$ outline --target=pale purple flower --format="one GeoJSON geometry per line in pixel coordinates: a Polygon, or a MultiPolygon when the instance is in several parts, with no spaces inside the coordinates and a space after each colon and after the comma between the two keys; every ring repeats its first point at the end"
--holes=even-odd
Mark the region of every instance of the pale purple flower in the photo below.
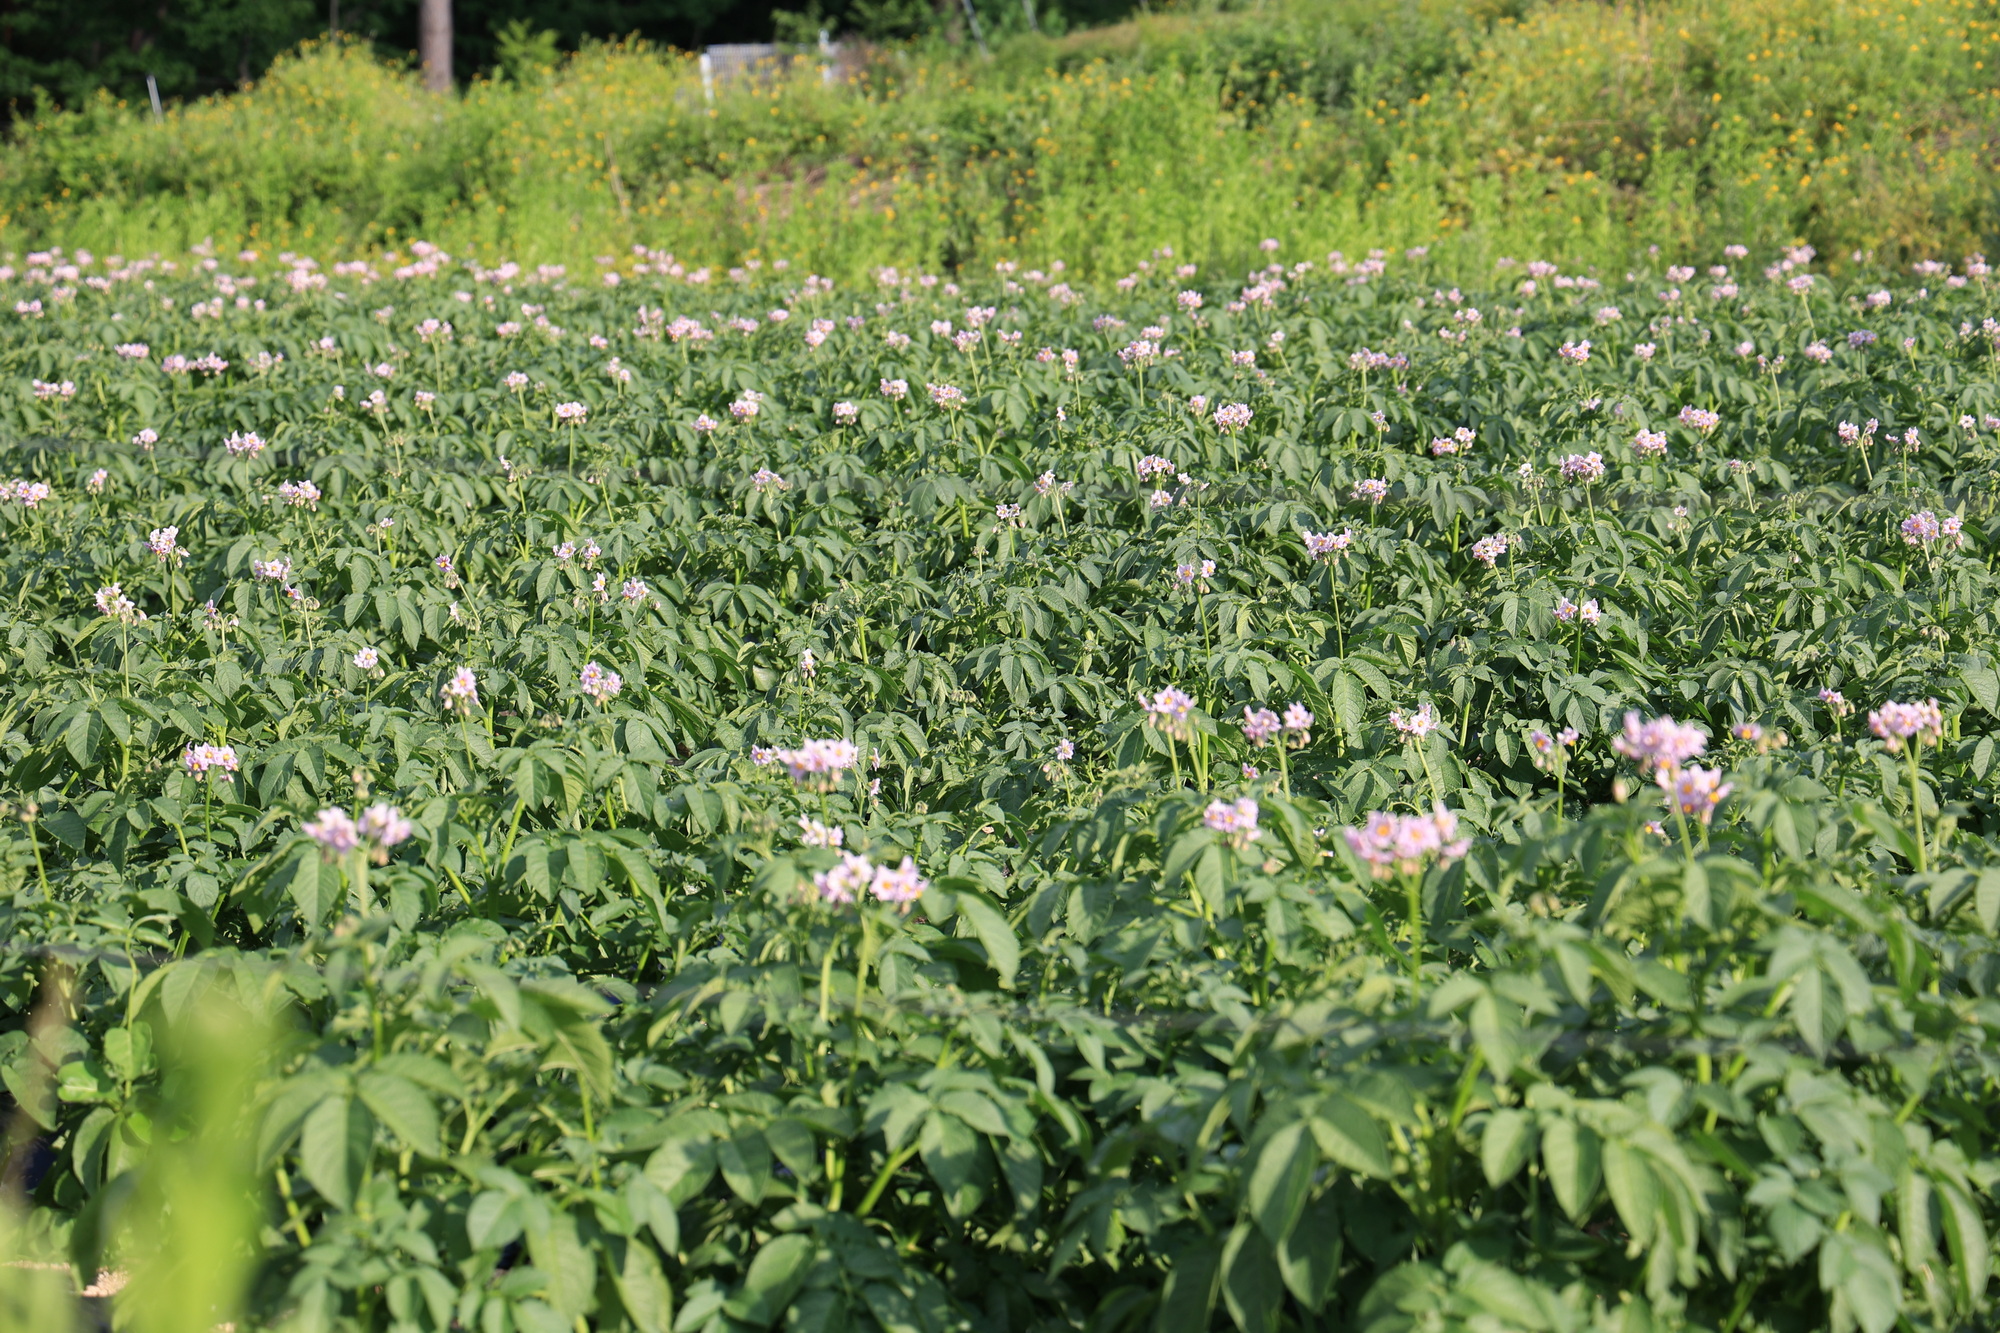
{"type": "Polygon", "coordinates": [[[1495,568],[1500,557],[1506,553],[1511,544],[1510,536],[1503,534],[1490,534],[1476,541],[1471,548],[1471,554],[1489,568],[1495,568]]]}
{"type": "Polygon", "coordinates": [[[1351,546],[1354,531],[1350,528],[1339,532],[1314,533],[1309,530],[1302,530],[1301,535],[1307,553],[1315,560],[1333,559],[1351,546]]]}
{"type": "Polygon", "coordinates": [[[837,825],[831,827],[817,820],[802,816],[797,821],[800,831],[800,840],[803,846],[830,849],[837,849],[844,845],[844,830],[837,825]]]}
{"type": "Polygon", "coordinates": [[[813,882],[822,902],[837,905],[848,905],[856,902],[859,894],[867,890],[876,868],[864,857],[850,853],[843,853],[840,863],[828,870],[815,872],[813,882]]]}
{"type": "Polygon", "coordinates": [[[388,850],[408,840],[414,833],[414,826],[397,807],[379,802],[365,810],[356,825],[359,836],[371,845],[373,859],[379,864],[386,863],[388,850]]]}
{"type": "Polygon", "coordinates": [[[1253,418],[1254,414],[1251,408],[1245,404],[1237,403],[1220,406],[1214,411],[1214,420],[1218,428],[1226,432],[1233,432],[1247,426],[1253,418]]]}
{"type": "Polygon", "coordinates": [[[189,553],[177,545],[178,526],[168,526],[150,531],[147,543],[148,549],[162,563],[184,557],[189,553]]]}
{"type": "Polygon", "coordinates": [[[121,584],[114,583],[98,589],[94,596],[95,605],[101,614],[126,624],[131,624],[146,619],[145,614],[139,610],[132,599],[123,594],[121,584]]]}
{"type": "Polygon", "coordinates": [[[1211,802],[1204,811],[1204,823],[1210,830],[1222,834],[1229,846],[1240,851],[1262,836],[1259,826],[1260,807],[1253,798],[1243,797],[1233,802],[1218,800],[1211,802]]]}
{"type": "Polygon", "coordinates": [[[1704,753],[1707,736],[1695,726],[1678,723],[1668,714],[1642,722],[1639,712],[1629,711],[1625,714],[1623,734],[1613,738],[1612,748],[1618,753],[1634,760],[1644,773],[1659,769],[1678,769],[1685,761],[1704,753]]]}
{"type": "Polygon", "coordinates": [[[1390,721],[1398,732],[1412,739],[1420,741],[1440,726],[1440,720],[1433,705],[1427,702],[1408,714],[1400,710],[1391,710],[1390,721]]]}
{"type": "Polygon", "coordinates": [[[1633,446],[1635,453],[1642,457],[1647,457],[1663,455],[1667,448],[1667,438],[1665,432],[1642,429],[1636,435],[1633,446]]]}
{"type": "Polygon", "coordinates": [[[875,867],[869,891],[877,901],[896,905],[907,914],[910,904],[918,900],[928,887],[928,881],[921,877],[912,859],[906,855],[899,866],[893,869],[885,866],[875,867]]]}
{"type": "Polygon", "coordinates": [[[1429,814],[1400,815],[1388,812],[1372,812],[1360,826],[1344,829],[1344,837],[1357,858],[1369,864],[1373,874],[1379,878],[1418,874],[1432,862],[1444,867],[1464,857],[1470,848],[1470,840],[1458,838],[1458,816],[1437,802],[1429,814]]]}
{"type": "Polygon", "coordinates": [[[365,671],[372,671],[379,665],[380,659],[379,651],[371,646],[364,646],[355,653],[352,659],[354,665],[358,668],[365,671]]]}
{"type": "Polygon", "coordinates": [[[570,401],[558,404],[554,410],[555,419],[559,422],[575,425],[580,424],[587,418],[588,408],[579,402],[570,401]]]}
{"type": "Polygon", "coordinates": [[[586,664],[580,672],[579,691],[602,707],[622,691],[622,679],[619,674],[592,661],[586,664]]]}
{"type": "Polygon", "coordinates": [[[1936,743],[1941,739],[1944,723],[1941,707],[1934,698],[1921,703],[1900,703],[1890,700],[1879,709],[1870,712],[1868,718],[1870,729],[1893,752],[1900,751],[1905,740],[1914,740],[1919,747],[1925,743],[1936,743]]]}
{"type": "Polygon", "coordinates": [[[824,792],[833,790],[838,784],[842,773],[856,766],[860,757],[856,746],[846,739],[832,738],[828,739],[810,739],[794,750],[777,750],[772,757],[784,765],[795,783],[807,789],[824,792]]]}
{"type": "Polygon", "coordinates": [[[222,772],[238,772],[239,760],[233,746],[203,744],[188,747],[184,753],[183,762],[188,774],[194,777],[219,776],[222,772]]]}
{"type": "Polygon", "coordinates": [[[1254,747],[1260,748],[1269,743],[1279,734],[1282,726],[1280,719],[1276,713],[1267,708],[1250,709],[1247,705],[1244,710],[1244,717],[1240,725],[1247,741],[1254,747]]]}
{"type": "Polygon", "coordinates": [[[1188,720],[1195,700],[1177,688],[1169,686],[1159,691],[1144,705],[1153,725],[1170,736],[1183,739],[1189,734],[1188,720]]]}
{"type": "Polygon", "coordinates": [[[1707,434],[1715,430],[1720,423],[1720,414],[1710,410],[1692,406],[1684,406],[1677,416],[1682,425],[1701,434],[1707,434]]]}
{"type": "Polygon", "coordinates": [[[301,831],[320,846],[324,855],[331,860],[355,851],[360,844],[360,834],[354,820],[343,809],[329,808],[321,811],[316,819],[301,825],[301,831]]]}
{"type": "Polygon", "coordinates": [[[1386,480],[1375,478],[1367,478],[1355,483],[1350,493],[1350,498],[1373,504],[1381,504],[1388,496],[1389,486],[1386,480]]]}
{"type": "Polygon", "coordinates": [[[1925,509],[1907,517],[1898,527],[1905,544],[1915,547],[1926,545],[1935,540],[1941,535],[1941,526],[1932,511],[1925,509]]]}
{"type": "Polygon", "coordinates": [[[1733,784],[1721,783],[1722,772],[1718,769],[1703,770],[1699,765],[1690,765],[1671,772],[1664,768],[1657,771],[1655,780],[1669,795],[1683,815],[1699,818],[1703,825],[1709,824],[1718,805],[1733,790],[1733,784]]]}
{"type": "Polygon", "coordinates": [[[1560,465],[1560,472],[1564,479],[1589,484],[1602,479],[1606,473],[1606,467],[1600,454],[1593,451],[1583,455],[1571,454],[1564,458],[1560,465]]]}
{"type": "Polygon", "coordinates": [[[469,712],[478,706],[477,679],[473,669],[468,666],[460,666],[442,688],[440,693],[448,708],[462,708],[469,712]]]}

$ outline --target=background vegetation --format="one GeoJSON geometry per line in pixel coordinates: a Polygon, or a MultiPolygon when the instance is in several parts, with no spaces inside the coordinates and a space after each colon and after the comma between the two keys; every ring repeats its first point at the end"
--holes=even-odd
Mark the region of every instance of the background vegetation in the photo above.
{"type": "Polygon", "coordinates": [[[1019,36],[988,63],[924,48],[885,50],[831,88],[810,58],[789,78],[729,89],[707,105],[690,59],[641,45],[599,46],[438,101],[360,46],[322,44],[281,61],[253,91],[178,109],[163,126],[108,100],[33,118],[0,157],[0,237],[19,247],[54,238],[133,253],[202,239],[315,250],[428,238],[490,258],[576,261],[643,242],[704,262],[784,254],[845,277],[884,261],[952,266],[1007,256],[1119,272],[1163,241],[1235,264],[1271,232],[1303,251],[1429,244],[1463,265],[1541,254],[1619,266],[1649,246],[1809,241],[1838,262],[1860,249],[1886,259],[1986,246],[1994,210],[1995,57],[2000,28],[1989,0],[1770,0],[1528,6],[1517,13],[1439,0],[1365,0],[1351,5],[1277,4],[1235,14],[1157,16],[1058,40],[1019,36]]]}

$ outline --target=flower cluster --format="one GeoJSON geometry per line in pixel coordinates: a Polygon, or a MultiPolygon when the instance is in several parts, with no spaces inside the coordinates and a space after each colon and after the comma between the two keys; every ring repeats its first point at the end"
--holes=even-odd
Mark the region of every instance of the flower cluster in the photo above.
{"type": "Polygon", "coordinates": [[[98,610],[104,615],[125,624],[131,624],[143,621],[147,618],[144,612],[139,610],[134,601],[123,593],[121,584],[114,583],[98,589],[94,598],[98,610]]]}
{"type": "Polygon", "coordinates": [[[30,509],[36,509],[52,495],[52,488],[46,482],[32,482],[16,478],[0,484],[0,500],[12,501],[30,509]]]}
{"type": "Polygon", "coordinates": [[[1900,523],[1898,530],[1905,544],[1914,547],[1926,546],[1939,539],[1948,539],[1954,546],[1964,545],[1963,518],[1959,515],[1946,515],[1941,521],[1931,510],[1925,509],[1909,516],[1900,523]]]}
{"type": "Polygon", "coordinates": [[[851,853],[843,853],[840,862],[828,870],[814,873],[813,883],[821,902],[838,905],[854,904],[864,892],[881,902],[895,905],[905,913],[929,886],[911,858],[905,855],[898,867],[878,866],[865,857],[851,853]]]}
{"type": "Polygon", "coordinates": [[[1663,769],[1657,775],[1657,780],[1682,815],[1699,819],[1704,826],[1711,823],[1715,810],[1733,789],[1733,784],[1721,782],[1721,769],[1704,769],[1697,765],[1690,765],[1670,773],[1663,769]]]}
{"type": "Polygon", "coordinates": [[[1936,744],[1941,738],[1945,722],[1940,706],[1934,698],[1921,703],[1903,703],[1888,701],[1880,709],[1869,712],[1868,721],[1871,732],[1884,741],[1886,748],[1893,752],[1901,751],[1904,741],[1913,740],[1919,748],[1926,743],[1936,744]]]}
{"type": "Polygon", "coordinates": [[[1244,711],[1244,717],[1240,725],[1246,739],[1253,747],[1261,748],[1278,735],[1282,726],[1279,716],[1267,707],[1253,709],[1246,705],[1244,711]]]}
{"type": "Polygon", "coordinates": [[[1464,857],[1470,848],[1470,840],[1458,837],[1458,816],[1438,802],[1428,814],[1401,815],[1389,812],[1373,812],[1358,826],[1344,829],[1344,838],[1355,855],[1370,866],[1376,878],[1389,878],[1398,873],[1408,875],[1418,874],[1432,862],[1444,867],[1464,857]]]}
{"type": "Polygon", "coordinates": [[[1507,534],[1501,533],[1482,537],[1471,546],[1471,554],[1490,569],[1497,567],[1497,560],[1508,551],[1513,540],[1507,534]]]}
{"type": "Polygon", "coordinates": [[[440,695],[448,710],[462,710],[468,714],[479,706],[476,675],[470,666],[460,666],[440,689],[440,695]]]}
{"type": "Polygon", "coordinates": [[[1190,736],[1189,717],[1195,704],[1191,697],[1177,688],[1169,686],[1157,692],[1144,706],[1152,725],[1173,738],[1185,740],[1190,736]]]}
{"type": "Polygon", "coordinates": [[[184,752],[183,765],[190,776],[199,778],[237,772],[239,768],[239,759],[232,746],[201,744],[188,747],[184,752]]]}
{"type": "Polygon", "coordinates": [[[1564,727],[1553,737],[1539,729],[1531,729],[1528,734],[1530,757],[1536,768],[1545,770],[1561,764],[1566,751],[1575,746],[1580,736],[1574,728],[1564,727]]]}
{"type": "Polygon", "coordinates": [[[366,809],[357,821],[339,808],[322,808],[317,818],[301,825],[301,832],[321,847],[323,856],[333,862],[365,846],[370,860],[379,865],[386,864],[391,849],[409,839],[415,832],[414,826],[397,807],[379,803],[366,809]]]}
{"type": "Polygon", "coordinates": [[[148,549],[159,561],[164,562],[185,558],[188,554],[187,550],[178,546],[178,526],[168,526],[152,530],[149,534],[147,542],[148,549]]]}
{"type": "Polygon", "coordinates": [[[1600,480],[1606,475],[1606,467],[1600,454],[1594,451],[1582,455],[1572,454],[1565,457],[1560,464],[1560,474],[1566,480],[1583,482],[1587,484],[1600,480]]]}
{"type": "Polygon", "coordinates": [[[1331,559],[1349,548],[1353,539],[1353,530],[1349,528],[1337,533],[1332,532],[1316,533],[1309,530],[1302,530],[1301,537],[1308,555],[1315,560],[1331,559]]]}
{"type": "Polygon", "coordinates": [[[1261,836],[1259,824],[1260,808],[1258,802],[1246,796],[1233,802],[1220,800],[1212,801],[1204,810],[1204,823],[1207,828],[1223,835],[1228,846],[1241,851],[1261,836]]]}
{"type": "Polygon", "coordinates": [[[802,816],[797,821],[800,831],[800,842],[805,846],[831,849],[842,847],[845,839],[844,831],[839,825],[829,826],[817,820],[802,816]]]}
{"type": "Polygon", "coordinates": [[[1440,720],[1434,706],[1428,702],[1411,712],[1406,713],[1401,710],[1391,710],[1390,722],[1399,733],[1419,742],[1440,726],[1440,720]]]}
{"type": "Polygon", "coordinates": [[[280,483],[278,490],[281,498],[288,506],[315,509],[323,494],[315,483],[308,479],[296,483],[290,482],[280,483]]]}
{"type": "Polygon", "coordinates": [[[794,782],[808,790],[830,793],[839,783],[842,773],[855,767],[859,759],[858,749],[851,741],[839,738],[809,739],[796,749],[781,749],[774,751],[772,758],[785,766],[794,782]]]}
{"type": "Polygon", "coordinates": [[[1704,753],[1707,739],[1705,733],[1693,725],[1677,723],[1671,716],[1665,715],[1643,722],[1636,710],[1625,713],[1623,734],[1613,738],[1612,747],[1618,753],[1635,761],[1644,773],[1675,770],[1688,760],[1704,753]]]}
{"type": "Polygon", "coordinates": [[[1581,605],[1571,602],[1568,597],[1559,595],[1554,610],[1555,618],[1560,622],[1567,623],[1574,620],[1580,620],[1585,624],[1595,624],[1601,619],[1601,611],[1598,602],[1594,599],[1585,599],[1581,605]]]}
{"type": "Polygon", "coordinates": [[[623,682],[619,674],[592,661],[586,664],[580,672],[579,691],[602,707],[621,692],[623,682]]]}

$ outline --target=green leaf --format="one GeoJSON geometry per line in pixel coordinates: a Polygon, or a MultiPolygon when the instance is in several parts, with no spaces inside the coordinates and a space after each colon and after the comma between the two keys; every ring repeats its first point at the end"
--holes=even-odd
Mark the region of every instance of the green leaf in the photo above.
{"type": "Polygon", "coordinates": [[[919,1136],[919,1154],[939,1188],[947,1211],[953,1218],[964,1218],[974,1212],[985,1197],[991,1177],[990,1157],[982,1137],[957,1117],[940,1111],[927,1116],[919,1136]]]}
{"type": "Polygon", "coordinates": [[[1979,1307],[1988,1280],[1991,1258],[1988,1236],[1979,1206],[1951,1180],[1933,1177],[1933,1183],[1940,1205],[1945,1237],[1949,1244],[1953,1261],[1950,1278],[1954,1294],[1965,1311],[1969,1312],[1979,1307]]]}
{"type": "Polygon", "coordinates": [[[1165,1283],[1162,1288],[1154,1322],[1154,1333],[1206,1333],[1216,1297],[1222,1257],[1222,1242],[1217,1239],[1203,1239],[1185,1247],[1175,1254],[1165,1283]]]}
{"type": "Polygon", "coordinates": [[[1392,1174],[1385,1138],[1376,1122],[1357,1103],[1335,1092],[1323,1099],[1310,1120],[1311,1131],[1322,1153],[1328,1158],[1355,1173],[1386,1181],[1392,1174]]]}
{"type": "Polygon", "coordinates": [[[1975,899],[1975,909],[1979,920],[1990,934],[2000,928],[2000,867],[1990,866],[1979,870],[1975,899]]]}
{"type": "Polygon", "coordinates": [[[771,1171],[772,1157],[768,1143],[758,1130],[745,1128],[729,1138],[718,1140],[715,1146],[715,1159],[728,1188],[745,1202],[754,1206],[763,1199],[772,1182],[771,1171]]]}
{"type": "Polygon", "coordinates": [[[1226,1306],[1241,1333],[1274,1333],[1283,1300],[1283,1288],[1272,1246],[1260,1229],[1247,1222],[1239,1222],[1231,1233],[1224,1247],[1222,1291],[1226,1306]]]}
{"type": "Polygon", "coordinates": [[[518,1238],[522,1230],[522,1211],[518,1200],[498,1191],[489,1190],[479,1193],[468,1208],[465,1223],[468,1241],[476,1249],[500,1249],[518,1238]]]}
{"type": "Polygon", "coordinates": [[[1616,1139],[1604,1143],[1602,1158],[1604,1180],[1612,1201],[1634,1244],[1644,1247],[1652,1244],[1655,1235],[1660,1189],[1643,1155],[1616,1139]]]}
{"type": "Polygon", "coordinates": [[[1338,1277],[1343,1251],[1341,1223],[1336,1197],[1330,1191],[1307,1206],[1284,1242],[1278,1247],[1277,1258],[1280,1273],[1287,1288],[1306,1309],[1316,1314],[1322,1311],[1338,1277]]]}
{"type": "Polygon", "coordinates": [[[769,1327],[783,1314],[806,1277],[814,1256],[814,1243],[808,1236],[797,1234],[778,1235],[766,1242],[752,1259],[741,1287],[724,1305],[724,1310],[733,1318],[758,1327],[769,1327]]]}
{"type": "Polygon", "coordinates": [[[1481,1159],[1483,1171],[1490,1185],[1497,1186],[1513,1178],[1529,1160],[1535,1150],[1537,1139],[1533,1115],[1518,1109],[1502,1108],[1491,1113],[1486,1122],[1481,1139],[1481,1159]]]}
{"type": "Polygon", "coordinates": [[[374,1122],[363,1103],[342,1093],[324,1098],[305,1118],[300,1142],[301,1166],[306,1177],[328,1202],[343,1210],[349,1208],[372,1149],[374,1122]]]}
{"type": "Polygon", "coordinates": [[[429,1096],[417,1085],[404,1077],[370,1069],[356,1080],[357,1093],[379,1120],[406,1145],[435,1159],[444,1155],[439,1138],[439,1115],[429,1096]]]}
{"type": "Polygon", "coordinates": [[[1601,1141],[1596,1132],[1565,1117],[1549,1117],[1542,1126],[1542,1152],[1544,1168],[1557,1201],[1572,1221],[1582,1223],[1596,1197],[1601,1178],[1601,1141]]]}
{"type": "Polygon", "coordinates": [[[673,1319],[672,1287],[658,1259],[645,1244],[633,1240],[622,1243],[623,1258],[612,1272],[613,1282],[621,1304],[638,1333],[670,1333],[673,1319]]]}
{"type": "Polygon", "coordinates": [[[973,929],[974,935],[985,949],[988,961],[998,975],[1002,987],[1011,988],[1020,963],[1020,946],[1014,931],[1000,912],[972,892],[959,892],[956,896],[958,909],[973,929]]]}
{"type": "Polygon", "coordinates": [[[1251,1173],[1246,1192],[1246,1203],[1251,1216],[1273,1245],[1283,1245],[1303,1211],[1317,1163],[1317,1154],[1308,1123],[1297,1119],[1276,1131],[1264,1142],[1251,1173]]]}
{"type": "Polygon", "coordinates": [[[2000,717],[2000,674],[1988,666],[1970,665],[1962,669],[1961,677],[1973,699],[1990,714],[2000,717]]]}

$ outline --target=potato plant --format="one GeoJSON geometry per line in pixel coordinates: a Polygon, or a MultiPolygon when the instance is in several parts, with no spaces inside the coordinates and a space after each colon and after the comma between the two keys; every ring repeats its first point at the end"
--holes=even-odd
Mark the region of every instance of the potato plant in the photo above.
{"type": "Polygon", "coordinates": [[[189,1143],[237,1174],[240,1281],[200,1316],[296,1330],[1369,1330],[1945,1329],[1989,1326],[1999,1093],[1993,516],[2000,337],[1984,260],[1830,279],[1805,250],[1598,276],[1511,261],[1462,291],[1409,254],[1292,256],[1217,275],[1168,252],[1102,288],[1014,265],[953,278],[885,270],[859,289],[778,264],[725,272],[644,250],[581,276],[443,254],[120,257],[44,251],[0,269],[4,449],[0,1029],[10,1182],[40,1254],[135,1273],[119,1317],[137,1320],[200,1263],[165,1266],[189,1143]],[[202,1098],[218,1059],[239,1064],[245,1095],[202,1098]]]}

